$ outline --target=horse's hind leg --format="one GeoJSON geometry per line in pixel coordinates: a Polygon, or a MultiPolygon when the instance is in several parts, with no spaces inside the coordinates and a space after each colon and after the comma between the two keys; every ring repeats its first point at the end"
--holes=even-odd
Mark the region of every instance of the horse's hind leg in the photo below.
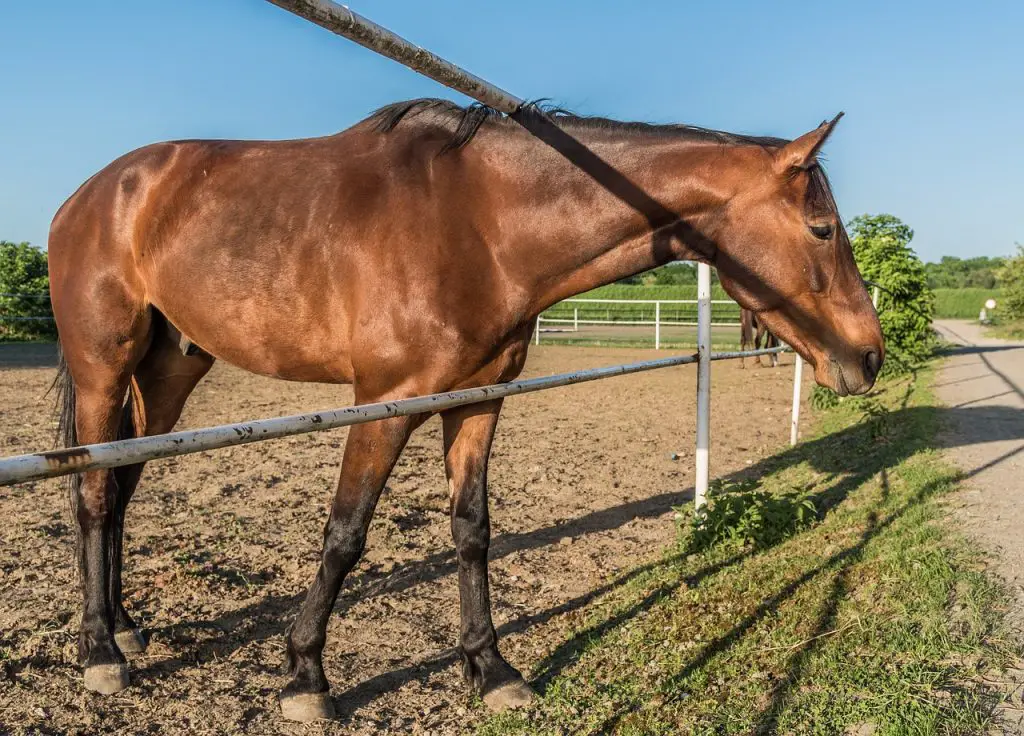
{"type": "MultiPolygon", "coordinates": [[[[155,329],[151,345],[135,370],[130,389],[129,403],[122,419],[121,437],[138,437],[169,432],[177,422],[188,396],[213,364],[213,359],[205,353],[184,356],[177,343],[162,324],[155,329]]],[[[115,469],[116,495],[111,542],[110,600],[115,612],[115,640],[122,652],[126,654],[144,652],[146,642],[141,632],[123,605],[122,583],[123,543],[123,528],[126,508],[133,495],[144,467],[144,463],[115,469]]]]}
{"type": "Polygon", "coordinates": [[[422,418],[412,417],[397,417],[352,427],[347,441],[338,488],[325,529],[321,565],[298,615],[287,635],[287,666],[291,679],[281,694],[280,703],[284,717],[291,720],[308,721],[333,717],[333,706],[329,697],[329,685],[323,669],[322,658],[328,621],[343,580],[362,554],[370,521],[384,485],[412,430],[422,418]]]}
{"type": "Polygon", "coordinates": [[[518,672],[499,653],[496,634],[491,617],[487,560],[490,537],[487,490],[487,470],[489,453],[502,403],[501,400],[449,410],[443,413],[446,472],[450,488],[451,528],[457,551],[461,621],[460,644],[464,676],[493,711],[529,704],[535,695],[518,672]]]}
{"type": "MultiPolygon", "coordinates": [[[[74,382],[73,416],[64,417],[64,421],[73,422],[76,442],[82,445],[116,440],[122,422],[124,399],[132,372],[148,346],[151,317],[148,307],[132,305],[127,296],[110,287],[102,298],[76,302],[70,298],[55,304],[66,366],[74,382]]],[[[117,496],[117,474],[105,469],[87,472],[72,479],[72,504],[78,527],[78,557],[84,606],[79,639],[79,659],[85,670],[85,687],[106,694],[119,691],[128,685],[127,665],[114,639],[114,609],[110,597],[110,577],[113,559],[112,538],[117,496]]]]}

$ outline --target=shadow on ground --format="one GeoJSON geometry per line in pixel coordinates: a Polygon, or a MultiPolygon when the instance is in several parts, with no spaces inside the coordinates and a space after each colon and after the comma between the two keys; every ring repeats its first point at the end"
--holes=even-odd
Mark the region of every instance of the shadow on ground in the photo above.
{"type": "MultiPolygon", "coordinates": [[[[950,423],[976,422],[990,428],[986,440],[1024,439],[1024,411],[1003,406],[907,407],[909,392],[895,411],[867,412],[865,420],[855,426],[788,449],[724,479],[728,481],[756,478],[804,463],[826,477],[820,483],[826,488],[814,498],[819,514],[827,514],[862,485],[878,475],[884,491],[888,486],[887,470],[922,450],[947,448],[954,440],[946,433],[913,431],[923,425],[937,429],[950,423]]],[[[161,680],[205,660],[227,658],[252,639],[281,636],[296,612],[305,591],[270,597],[215,619],[175,625],[173,632],[156,629],[158,635],[196,640],[195,659],[154,661],[137,673],[141,679],[161,680]]],[[[887,515],[876,514],[860,539],[760,602],[752,614],[698,651],[676,678],[681,681],[718,654],[729,649],[783,602],[820,574],[833,575],[830,594],[821,607],[815,632],[829,632],[847,589],[847,574],[869,542],[915,505],[922,502],[933,489],[928,489],[887,515]]],[[[619,528],[637,518],[657,518],[692,499],[692,489],[657,494],[646,500],[623,504],[529,532],[496,537],[491,544],[491,560],[522,551],[552,546],[565,536],[576,537],[619,528]]],[[[535,687],[543,691],[578,658],[588,643],[639,616],[683,583],[691,587],[754,554],[748,550],[696,571],[676,583],[657,588],[628,608],[571,635],[533,666],[535,687]]],[[[351,577],[339,599],[336,615],[344,615],[344,609],[355,600],[409,590],[423,583],[456,573],[454,553],[449,552],[399,566],[384,577],[372,570],[351,577]]],[[[378,696],[417,679],[425,684],[431,675],[458,662],[458,652],[452,647],[424,661],[376,675],[337,695],[338,712],[347,714],[374,701],[378,696]]],[[[642,575],[679,559],[668,557],[633,570],[590,591],[543,611],[517,618],[499,627],[500,635],[524,631],[580,608],[642,575]]],[[[763,728],[771,732],[789,692],[796,685],[817,644],[813,642],[792,654],[788,673],[775,684],[760,719],[763,728]]],[[[20,670],[43,663],[27,660],[7,662],[7,669],[14,677],[20,670]]],[[[1009,454],[964,473],[967,478],[1009,458],[1009,454]]],[[[248,571],[222,571],[222,574],[254,578],[248,571]]],[[[605,730],[612,730],[623,712],[605,724],[605,730]]],[[[48,345],[38,351],[43,361],[48,345]]]]}
{"type": "MultiPolygon", "coordinates": [[[[950,441],[939,431],[928,437],[906,429],[927,422],[937,428],[949,421],[983,422],[992,427],[991,440],[1024,438],[1024,411],[1001,407],[911,407],[875,414],[854,427],[794,447],[727,478],[732,481],[757,477],[804,463],[827,476],[822,482],[827,488],[814,498],[819,514],[826,514],[874,476],[880,476],[884,492],[888,485],[887,469],[924,449],[941,449],[950,441]]],[[[735,643],[809,581],[826,572],[834,576],[831,594],[821,609],[816,631],[828,631],[847,589],[846,575],[871,539],[928,496],[932,488],[884,517],[875,516],[859,542],[842,550],[762,602],[753,614],[721,637],[707,644],[678,676],[680,680],[735,643]]],[[[195,651],[198,661],[227,657],[251,639],[282,635],[297,609],[304,593],[272,597],[213,620],[175,626],[174,636],[203,640],[195,651]]],[[[692,499],[692,490],[659,494],[644,501],[628,503],[526,533],[496,537],[492,544],[490,559],[556,544],[560,538],[616,529],[638,517],[657,517],[692,499]]],[[[684,582],[691,587],[754,554],[748,551],[699,570],[671,586],[659,587],[627,609],[570,636],[534,666],[534,686],[543,692],[577,658],[590,641],[630,621],[684,582]]],[[[368,571],[348,580],[335,615],[343,615],[346,605],[361,598],[408,590],[420,584],[455,573],[454,554],[446,553],[398,567],[385,578],[368,571]]],[[[425,683],[433,673],[457,663],[457,651],[452,647],[427,660],[379,674],[338,695],[338,711],[345,714],[374,701],[380,695],[415,679],[425,683]]],[[[677,559],[670,557],[635,569],[591,591],[541,612],[515,619],[499,627],[499,635],[520,632],[580,608],[637,577],[677,559]]],[[[813,650],[814,644],[794,653],[788,675],[776,683],[761,721],[770,731],[781,706],[813,650]]],[[[195,663],[175,660],[156,662],[140,672],[139,677],[161,679],[195,663]]],[[[975,467],[965,473],[966,478],[984,469],[975,467]]]]}

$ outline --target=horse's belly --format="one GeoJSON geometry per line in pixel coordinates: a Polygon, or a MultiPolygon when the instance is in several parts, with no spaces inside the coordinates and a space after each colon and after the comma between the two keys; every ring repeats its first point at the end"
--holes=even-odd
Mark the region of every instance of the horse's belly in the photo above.
{"type": "Polygon", "coordinates": [[[244,300],[240,303],[206,302],[195,300],[179,305],[155,304],[169,321],[194,344],[214,357],[253,373],[293,381],[340,383],[351,383],[353,379],[347,332],[341,315],[327,313],[316,317],[308,314],[306,309],[264,298],[244,300]]]}

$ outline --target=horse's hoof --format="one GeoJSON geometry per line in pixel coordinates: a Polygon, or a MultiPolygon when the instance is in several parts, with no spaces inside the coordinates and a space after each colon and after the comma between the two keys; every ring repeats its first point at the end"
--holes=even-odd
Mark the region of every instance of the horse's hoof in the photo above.
{"type": "Polygon", "coordinates": [[[485,705],[493,712],[500,712],[510,709],[528,706],[536,700],[536,693],[521,679],[501,686],[490,691],[482,696],[485,705]]]}
{"type": "Polygon", "coordinates": [[[84,673],[84,684],[86,689],[106,695],[116,693],[127,687],[129,683],[129,673],[127,664],[105,664],[86,667],[84,673]]]}
{"type": "Polygon", "coordinates": [[[288,720],[300,722],[308,722],[333,719],[335,714],[333,703],[328,693],[300,693],[295,695],[281,696],[280,701],[281,712],[284,718],[288,720]]]}
{"type": "Polygon", "coordinates": [[[144,652],[147,646],[147,643],[140,629],[134,628],[115,632],[115,642],[122,653],[127,654],[136,654],[144,652]]]}

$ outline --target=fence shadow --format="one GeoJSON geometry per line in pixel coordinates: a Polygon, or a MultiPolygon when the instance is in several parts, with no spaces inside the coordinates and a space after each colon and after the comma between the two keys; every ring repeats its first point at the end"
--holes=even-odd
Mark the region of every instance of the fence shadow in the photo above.
{"type": "MultiPolygon", "coordinates": [[[[727,477],[727,481],[757,477],[803,463],[829,476],[828,485],[815,499],[820,514],[825,514],[846,499],[851,492],[877,474],[885,481],[887,468],[924,449],[940,449],[956,443],[944,433],[929,439],[901,431],[901,426],[925,421],[982,423],[991,428],[987,440],[1024,439],[1024,411],[1005,407],[966,407],[960,408],[910,407],[875,416],[851,428],[798,445],[727,477]],[[845,451],[852,448],[879,448],[867,453],[845,451]]],[[[212,631],[231,633],[210,638],[198,647],[198,659],[228,657],[253,638],[280,637],[295,613],[304,593],[268,598],[215,619],[174,625],[175,638],[212,631]]],[[[620,527],[637,517],[654,518],[669,512],[671,508],[692,499],[692,490],[665,493],[584,515],[570,521],[530,531],[496,537],[492,545],[492,560],[520,551],[538,549],[555,544],[566,535],[576,537],[620,527]]],[[[752,553],[746,552],[700,570],[670,586],[660,586],[629,607],[569,637],[534,666],[536,686],[542,691],[578,657],[588,642],[642,614],[681,583],[693,585],[745,559],[752,553]]],[[[353,576],[339,600],[338,615],[354,600],[404,591],[455,573],[454,554],[446,552],[400,566],[385,578],[377,578],[370,570],[353,576]]],[[[457,662],[456,650],[452,647],[425,661],[383,672],[359,684],[339,696],[339,711],[345,713],[373,701],[377,696],[411,680],[425,681],[434,673],[457,662]]],[[[764,602],[751,621],[740,625],[703,654],[704,661],[735,643],[758,619],[813,578],[838,563],[852,564],[869,539],[897,519],[898,513],[877,522],[860,543],[822,564],[764,602]]],[[[588,592],[543,611],[515,619],[500,627],[500,634],[520,632],[582,607],[629,582],[639,575],[674,562],[672,557],[634,570],[588,592]]],[[[140,672],[140,676],[161,678],[193,663],[183,661],[156,662],[140,672]]],[[[834,584],[834,600],[823,610],[820,626],[827,626],[846,591],[841,573],[834,584]]],[[[967,470],[968,477],[985,468],[967,470]]],[[[780,703],[786,692],[777,688],[780,703]]],[[[171,635],[169,631],[157,629],[156,634],[171,635]]],[[[799,658],[793,680],[799,675],[799,658]]]]}

